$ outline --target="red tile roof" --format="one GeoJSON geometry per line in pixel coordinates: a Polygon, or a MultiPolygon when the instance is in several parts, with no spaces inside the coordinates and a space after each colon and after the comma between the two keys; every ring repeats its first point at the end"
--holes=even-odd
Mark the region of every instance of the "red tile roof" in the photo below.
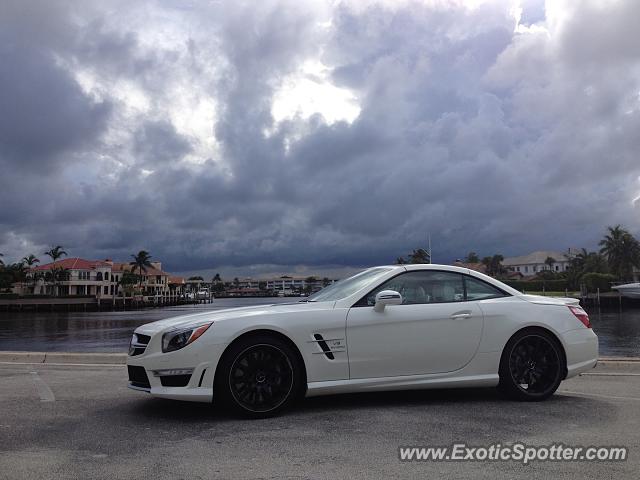
{"type": "Polygon", "coordinates": [[[45,271],[54,268],[61,268],[71,270],[92,270],[98,267],[107,267],[111,265],[107,262],[101,261],[88,260],[77,257],[70,257],[72,258],[67,258],[46,264],[36,266],[32,270],[45,271]]]}
{"type": "MultiPolygon", "coordinates": [[[[132,271],[132,266],[128,263],[82,259],[78,257],[70,257],[50,263],[36,266],[32,270],[41,271],[46,271],[55,268],[61,268],[71,270],[94,270],[99,267],[111,267],[111,272],[117,272],[132,271]]],[[[143,269],[143,274],[149,276],[156,275],[169,276],[169,274],[153,267],[146,267],[146,273],[143,269]]],[[[138,273],[137,268],[135,273],[138,273]]]]}

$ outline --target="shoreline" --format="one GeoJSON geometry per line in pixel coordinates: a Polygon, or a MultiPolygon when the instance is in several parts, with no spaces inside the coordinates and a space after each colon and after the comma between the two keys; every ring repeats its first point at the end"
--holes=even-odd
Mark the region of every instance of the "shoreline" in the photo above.
{"type": "MultiPolygon", "coordinates": [[[[126,364],[127,353],[72,352],[47,352],[25,351],[0,351],[0,364],[26,364],[31,365],[38,364],[61,365],[109,365],[120,366],[126,364]]],[[[640,357],[623,357],[601,356],[598,360],[598,364],[640,364],[640,357]]]]}

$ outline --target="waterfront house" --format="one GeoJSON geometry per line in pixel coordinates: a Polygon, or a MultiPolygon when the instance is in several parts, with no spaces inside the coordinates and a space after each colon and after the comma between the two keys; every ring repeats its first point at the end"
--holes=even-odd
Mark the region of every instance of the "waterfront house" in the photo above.
{"type": "Polygon", "coordinates": [[[502,261],[502,265],[512,272],[518,273],[525,277],[535,276],[538,273],[545,270],[550,270],[556,272],[564,272],[569,268],[570,262],[569,255],[575,253],[571,248],[565,253],[554,251],[536,251],[526,255],[506,258],[502,261]],[[554,262],[549,266],[546,262],[548,258],[553,258],[554,262]]]}
{"type": "Polygon", "coordinates": [[[67,296],[92,296],[98,298],[110,294],[114,281],[111,271],[111,264],[107,261],[88,260],[77,257],[72,257],[34,267],[26,273],[26,282],[14,284],[13,291],[21,295],[44,295],[67,296]]]}
{"type": "Polygon", "coordinates": [[[128,263],[114,262],[110,259],[102,260],[89,260],[78,257],[72,257],[37,266],[29,270],[26,275],[26,282],[13,284],[13,292],[22,295],[80,296],[93,297],[99,301],[112,300],[124,297],[134,297],[158,303],[177,299],[182,292],[178,282],[172,289],[169,281],[170,275],[162,270],[161,262],[151,262],[152,266],[143,271],[141,276],[129,285],[123,284],[123,277],[128,273],[137,275],[139,271],[132,272],[132,266],[128,263]]]}
{"type": "Polygon", "coordinates": [[[309,291],[314,292],[318,291],[328,284],[335,283],[336,279],[327,279],[328,282],[320,278],[285,275],[255,279],[250,277],[240,278],[232,283],[232,287],[235,293],[245,293],[253,291],[265,291],[281,292],[286,295],[292,294],[294,292],[302,292],[309,291]]]}
{"type": "Polygon", "coordinates": [[[137,294],[140,294],[146,297],[152,297],[160,299],[165,297],[169,297],[170,292],[169,283],[170,274],[161,270],[161,262],[155,261],[151,261],[151,266],[140,272],[133,266],[128,263],[111,262],[112,266],[112,274],[115,275],[117,282],[125,273],[129,273],[141,276],[141,281],[138,282],[138,290],[135,290],[137,294]]]}
{"type": "Polygon", "coordinates": [[[334,279],[327,279],[327,282],[321,278],[311,276],[307,277],[283,275],[275,278],[267,278],[262,281],[265,282],[267,289],[277,292],[282,292],[285,294],[289,294],[295,291],[301,292],[308,291],[314,293],[320,290],[325,286],[338,281],[334,279]]]}

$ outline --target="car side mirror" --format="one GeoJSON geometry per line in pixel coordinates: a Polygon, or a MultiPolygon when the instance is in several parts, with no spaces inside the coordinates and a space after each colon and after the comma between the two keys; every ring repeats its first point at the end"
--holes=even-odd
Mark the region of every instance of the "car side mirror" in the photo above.
{"type": "Polygon", "coordinates": [[[384,310],[385,306],[390,305],[401,305],[403,300],[401,295],[399,292],[392,290],[384,290],[377,293],[375,297],[375,302],[374,311],[380,312],[384,310]]]}

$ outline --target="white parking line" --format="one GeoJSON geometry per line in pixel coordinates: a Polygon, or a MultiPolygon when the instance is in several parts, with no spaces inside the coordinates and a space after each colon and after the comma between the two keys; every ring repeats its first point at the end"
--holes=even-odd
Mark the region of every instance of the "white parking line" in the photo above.
{"type": "Polygon", "coordinates": [[[39,376],[36,371],[31,371],[30,373],[39,395],[42,402],[55,402],[55,396],[52,391],[49,387],[39,376]]]}
{"type": "Polygon", "coordinates": [[[558,394],[564,394],[582,396],[602,398],[608,399],[619,400],[623,400],[640,401],[639,397],[615,396],[602,394],[581,392],[572,391],[564,390],[558,390],[558,394]]]}
{"type": "Polygon", "coordinates": [[[22,362],[0,362],[0,366],[9,365],[27,365],[50,366],[69,366],[92,367],[125,367],[125,364],[101,363],[44,363],[22,362]]]}

